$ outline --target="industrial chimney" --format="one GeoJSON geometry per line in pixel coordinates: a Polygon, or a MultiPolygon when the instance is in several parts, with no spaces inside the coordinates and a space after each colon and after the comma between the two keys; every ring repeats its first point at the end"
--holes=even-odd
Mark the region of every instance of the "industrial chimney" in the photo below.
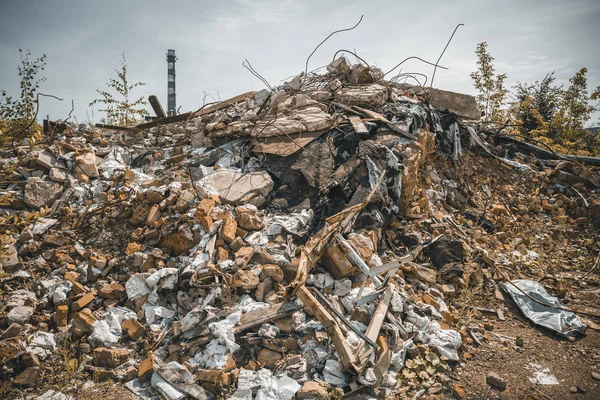
{"type": "Polygon", "coordinates": [[[167,53],[168,73],[168,91],[167,114],[170,116],[176,114],[176,96],[175,73],[175,63],[177,60],[174,49],[169,49],[167,53]]]}

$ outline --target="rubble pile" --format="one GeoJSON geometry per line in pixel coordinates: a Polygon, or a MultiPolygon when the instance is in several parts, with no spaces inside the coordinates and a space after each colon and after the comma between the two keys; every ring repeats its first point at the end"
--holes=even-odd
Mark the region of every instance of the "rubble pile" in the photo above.
{"type": "MultiPolygon", "coordinates": [[[[4,153],[2,163],[8,184],[3,191],[0,286],[0,376],[13,388],[41,389],[35,383],[52,374],[52,362],[64,351],[73,376],[119,381],[142,398],[315,399],[367,390],[376,397],[448,393],[460,398],[465,396],[458,371],[467,354],[486,340],[492,319],[509,317],[502,292],[507,293],[520,305],[527,306],[526,283],[556,272],[557,280],[577,277],[588,265],[581,251],[597,251],[600,222],[600,182],[594,170],[572,159],[543,160],[509,143],[499,143],[498,134],[477,121],[480,115],[473,97],[384,80],[381,70],[336,59],[323,75],[298,76],[277,89],[248,93],[201,109],[172,123],[168,118],[129,129],[63,126],[47,136],[45,146],[4,153]],[[562,250],[573,262],[567,266],[553,252],[562,250]],[[476,307],[475,299],[488,307],[476,307]]],[[[551,298],[563,323],[558,333],[572,338],[585,332],[586,325],[557,298],[551,298]]],[[[544,289],[537,301],[551,296],[544,289]]]]}

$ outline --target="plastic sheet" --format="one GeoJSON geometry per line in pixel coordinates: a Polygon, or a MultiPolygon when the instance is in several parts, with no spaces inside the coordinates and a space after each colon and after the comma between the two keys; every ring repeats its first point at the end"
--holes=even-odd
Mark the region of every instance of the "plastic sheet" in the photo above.
{"type": "Polygon", "coordinates": [[[337,387],[342,387],[348,384],[348,378],[343,372],[341,364],[336,360],[330,359],[326,361],[325,366],[323,371],[323,375],[324,379],[327,383],[337,387]]]}
{"type": "Polygon", "coordinates": [[[36,331],[33,336],[33,339],[30,343],[26,348],[27,351],[35,354],[42,360],[51,355],[56,348],[56,345],[53,334],[41,331],[36,331]]]}
{"type": "MultiPolygon", "coordinates": [[[[579,334],[584,334],[587,326],[581,322],[577,316],[572,312],[545,306],[532,300],[512,285],[507,283],[501,283],[502,289],[508,293],[526,317],[536,324],[552,330],[564,336],[573,337],[579,334]]],[[[534,299],[553,306],[564,307],[564,305],[559,299],[548,294],[544,288],[537,282],[528,280],[514,280],[511,282],[534,299]]]]}

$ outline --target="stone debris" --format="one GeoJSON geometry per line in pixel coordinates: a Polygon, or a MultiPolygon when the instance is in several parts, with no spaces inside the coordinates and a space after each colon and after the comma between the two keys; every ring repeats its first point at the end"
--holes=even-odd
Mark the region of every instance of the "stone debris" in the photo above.
{"type": "MultiPolygon", "coordinates": [[[[600,184],[595,171],[575,161],[540,158],[512,145],[496,143],[496,133],[477,123],[480,113],[472,96],[385,81],[379,68],[351,65],[345,58],[337,58],[322,75],[298,76],[276,89],[247,93],[198,111],[175,123],[160,119],[136,130],[68,126],[41,150],[19,149],[19,159],[3,150],[3,165],[20,165],[10,175],[0,232],[0,378],[19,389],[35,389],[38,378],[63,361],[77,378],[118,381],[140,397],[260,399],[328,399],[363,389],[376,398],[450,395],[468,399],[457,370],[494,336],[494,320],[513,317],[499,288],[512,275],[539,281],[542,268],[563,273],[557,280],[578,278],[598,281],[595,274],[581,276],[582,250],[596,255],[600,222],[600,184]],[[550,253],[558,245],[574,264],[567,268],[550,253]],[[478,298],[469,295],[483,286],[478,298]],[[554,238],[569,238],[557,245],[554,238]]],[[[507,383],[496,374],[487,374],[486,383],[503,391],[507,383]]],[[[71,398],[70,392],[46,391],[38,399],[71,398]]],[[[547,288],[560,295],[561,286],[547,288]]]]}

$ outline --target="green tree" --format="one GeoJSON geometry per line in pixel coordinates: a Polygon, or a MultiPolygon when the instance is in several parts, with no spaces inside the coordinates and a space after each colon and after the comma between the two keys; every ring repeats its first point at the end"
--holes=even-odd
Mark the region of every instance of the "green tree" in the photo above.
{"type": "Polygon", "coordinates": [[[130,97],[131,91],[137,87],[146,85],[145,83],[137,82],[130,84],[127,77],[127,69],[125,55],[123,52],[121,59],[121,69],[114,69],[117,74],[117,79],[111,78],[106,85],[108,88],[113,90],[121,97],[116,99],[112,92],[97,89],[97,93],[102,97],[93,101],[88,105],[92,106],[98,104],[104,104],[105,108],[98,110],[106,113],[106,122],[110,124],[115,124],[127,126],[131,123],[137,122],[140,118],[149,114],[147,110],[142,107],[146,105],[143,96],[134,101],[130,101],[130,97]]]}
{"type": "Polygon", "coordinates": [[[557,127],[552,124],[553,119],[562,101],[562,87],[554,85],[555,79],[554,72],[546,75],[541,82],[537,81],[534,84],[520,83],[513,87],[514,91],[513,100],[510,105],[508,112],[511,120],[513,124],[520,125],[516,130],[521,135],[534,138],[541,136],[555,140],[558,133],[557,127]]]}
{"type": "Polygon", "coordinates": [[[569,131],[575,131],[583,129],[584,124],[588,121],[595,107],[589,104],[590,100],[587,90],[587,68],[582,68],[569,80],[570,85],[564,93],[563,105],[562,110],[566,124],[565,128],[569,131]]]}
{"type": "Polygon", "coordinates": [[[499,122],[504,122],[505,118],[505,112],[502,108],[505,102],[508,91],[504,85],[506,74],[502,74],[496,75],[493,63],[494,59],[489,53],[487,49],[488,44],[485,41],[478,44],[475,52],[478,58],[478,70],[470,74],[474,82],[474,86],[480,92],[477,96],[477,100],[481,109],[485,112],[486,119],[499,122]]]}
{"type": "MultiPolygon", "coordinates": [[[[0,129],[3,133],[0,139],[0,143],[5,143],[8,139],[12,140],[12,135],[16,134],[29,125],[35,114],[37,99],[36,95],[41,83],[47,79],[38,75],[44,70],[46,63],[46,55],[33,59],[29,50],[25,51],[19,48],[20,64],[17,68],[20,84],[20,94],[18,98],[9,95],[6,90],[0,90],[0,129]]],[[[22,137],[29,137],[33,133],[38,132],[40,128],[38,124],[34,123],[27,132],[23,133],[22,137]]]]}
{"type": "Polygon", "coordinates": [[[511,131],[545,144],[558,153],[569,153],[581,155],[600,155],[600,135],[595,135],[584,128],[592,113],[598,109],[598,105],[591,105],[590,102],[600,98],[600,87],[589,97],[587,91],[587,69],[581,68],[569,81],[570,85],[567,89],[554,85],[555,78],[553,74],[547,75],[542,82],[537,82],[533,85],[527,84],[520,84],[515,87],[515,100],[511,105],[509,112],[513,123],[520,126],[515,128],[511,131]]]}

